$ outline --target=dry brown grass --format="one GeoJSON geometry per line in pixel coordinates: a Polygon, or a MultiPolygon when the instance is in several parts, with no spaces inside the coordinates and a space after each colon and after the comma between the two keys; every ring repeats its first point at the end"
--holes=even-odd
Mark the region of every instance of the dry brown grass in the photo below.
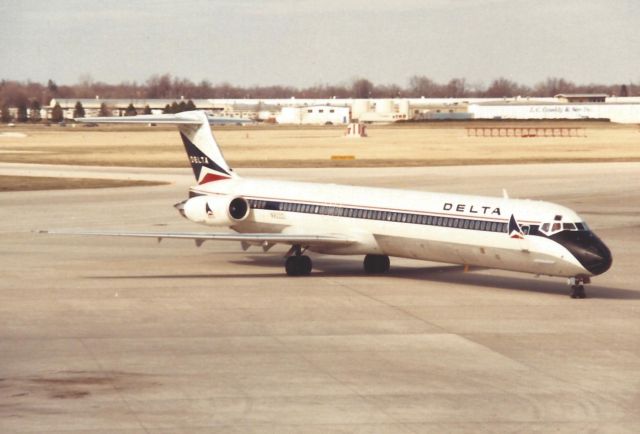
{"type": "MultiPolygon", "coordinates": [[[[468,137],[464,127],[481,125],[477,122],[446,122],[440,123],[372,126],[368,129],[369,137],[357,139],[345,138],[343,127],[292,127],[267,125],[256,127],[217,127],[215,134],[231,164],[238,167],[337,166],[397,166],[467,164],[500,164],[536,162],[601,161],[640,161],[640,134],[637,125],[618,125],[605,122],[537,122],[524,124],[534,126],[569,126],[585,128],[586,137],[557,138],[547,137],[522,138],[468,137]],[[331,160],[331,155],[355,155],[355,160],[331,160]]],[[[106,126],[97,128],[45,126],[20,126],[9,130],[5,127],[0,130],[26,133],[26,138],[0,137],[0,161],[38,163],[159,167],[188,167],[181,143],[175,129],[163,127],[106,126]]],[[[515,122],[486,122],[490,126],[523,125],[515,122]]]]}

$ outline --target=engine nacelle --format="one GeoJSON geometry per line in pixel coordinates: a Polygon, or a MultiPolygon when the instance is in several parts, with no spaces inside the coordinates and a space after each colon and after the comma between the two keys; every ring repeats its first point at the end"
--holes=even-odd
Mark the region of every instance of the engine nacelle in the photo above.
{"type": "Polygon", "coordinates": [[[193,222],[210,225],[225,226],[229,226],[244,220],[249,216],[250,208],[248,201],[241,197],[198,196],[196,196],[176,205],[176,207],[184,217],[193,222]]]}

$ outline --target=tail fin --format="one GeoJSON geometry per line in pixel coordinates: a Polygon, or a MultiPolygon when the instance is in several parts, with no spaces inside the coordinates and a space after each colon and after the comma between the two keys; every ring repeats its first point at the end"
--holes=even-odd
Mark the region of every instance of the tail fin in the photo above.
{"type": "Polygon", "coordinates": [[[192,120],[199,120],[198,124],[186,123],[181,123],[178,126],[183,143],[198,184],[202,184],[223,179],[236,178],[237,176],[233,171],[226,161],[211,131],[208,118],[204,112],[194,111],[190,112],[184,112],[176,115],[176,117],[185,118],[192,120]]]}
{"type": "MultiPolygon", "coordinates": [[[[75,119],[79,122],[99,123],[160,124],[172,124],[177,125],[188,157],[198,184],[203,184],[214,181],[238,177],[226,161],[211,131],[209,118],[203,111],[190,111],[176,114],[146,115],[117,117],[100,117],[75,119]]],[[[223,118],[216,121],[224,121],[223,118]]]]}

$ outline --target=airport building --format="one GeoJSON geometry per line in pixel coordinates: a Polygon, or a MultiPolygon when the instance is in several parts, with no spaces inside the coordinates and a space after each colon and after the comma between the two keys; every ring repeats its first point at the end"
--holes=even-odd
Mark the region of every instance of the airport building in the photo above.
{"type": "MultiPolygon", "coordinates": [[[[52,99],[49,105],[47,118],[50,118],[51,111],[56,104],[59,104],[63,111],[64,118],[69,119],[73,118],[76,105],[79,101],[85,111],[85,117],[94,117],[99,116],[103,106],[109,116],[124,116],[130,105],[132,105],[138,114],[142,114],[148,109],[153,114],[162,114],[166,107],[173,104],[188,103],[189,100],[183,98],[179,99],[104,99],[97,97],[86,99],[52,99]]],[[[193,99],[192,102],[196,108],[208,111],[212,111],[213,107],[208,99],[193,99]]]]}
{"type": "Polygon", "coordinates": [[[321,125],[348,124],[350,121],[350,107],[344,107],[325,105],[311,105],[302,107],[282,107],[280,112],[275,118],[278,124],[312,124],[321,125]]]}
{"type": "MultiPolygon", "coordinates": [[[[410,121],[491,119],[536,120],[565,119],[569,120],[598,119],[621,123],[640,123],[640,97],[609,97],[603,94],[561,94],[551,98],[441,98],[339,99],[335,98],[321,99],[198,99],[190,100],[196,108],[215,116],[263,121],[284,124],[345,124],[355,121],[368,123],[410,121]]],[[[187,104],[185,99],[96,99],[52,99],[50,105],[43,109],[42,119],[50,118],[52,108],[57,104],[61,106],[65,118],[72,119],[76,103],[81,102],[87,117],[98,116],[102,110],[113,116],[124,116],[132,105],[138,115],[148,111],[154,114],[162,113],[167,106],[187,104]]]]}
{"type": "Polygon", "coordinates": [[[607,120],[618,123],[640,123],[640,103],[563,103],[559,102],[553,103],[531,103],[507,102],[489,102],[469,104],[468,111],[472,119],[539,120],[585,120],[592,119],[607,120]]]}

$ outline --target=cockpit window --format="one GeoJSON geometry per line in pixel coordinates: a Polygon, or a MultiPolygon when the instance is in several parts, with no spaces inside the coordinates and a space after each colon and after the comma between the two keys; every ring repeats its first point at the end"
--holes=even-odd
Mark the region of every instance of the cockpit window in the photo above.
{"type": "Polygon", "coordinates": [[[587,231],[589,230],[585,222],[575,222],[577,223],[569,222],[565,222],[555,221],[548,223],[543,223],[540,227],[540,232],[541,232],[547,235],[551,235],[561,231],[587,231]]]}
{"type": "Polygon", "coordinates": [[[576,224],[577,230],[584,231],[588,231],[589,229],[586,223],[584,222],[577,222],[576,224]]]}

